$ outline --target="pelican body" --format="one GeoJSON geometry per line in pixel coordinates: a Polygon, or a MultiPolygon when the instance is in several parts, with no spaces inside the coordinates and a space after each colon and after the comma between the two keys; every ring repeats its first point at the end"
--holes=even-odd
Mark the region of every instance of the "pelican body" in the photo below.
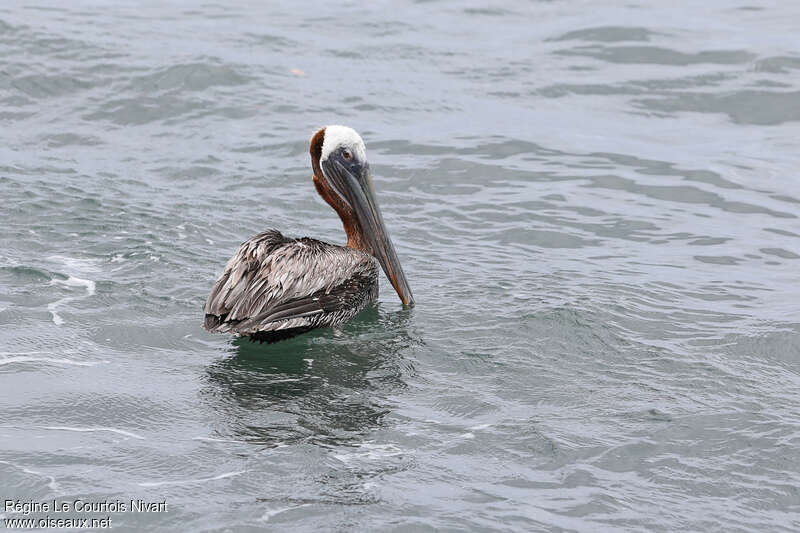
{"type": "Polygon", "coordinates": [[[311,138],[310,149],[314,184],[318,193],[340,215],[347,237],[347,246],[340,246],[305,237],[296,239],[284,237],[278,230],[268,230],[245,241],[228,263],[213,287],[205,305],[205,329],[212,332],[230,333],[264,342],[276,342],[319,328],[340,326],[378,299],[379,267],[383,270],[405,306],[413,306],[414,298],[383,221],[375,196],[365,146],[360,136],[351,128],[333,125],[321,129],[311,138]]]}

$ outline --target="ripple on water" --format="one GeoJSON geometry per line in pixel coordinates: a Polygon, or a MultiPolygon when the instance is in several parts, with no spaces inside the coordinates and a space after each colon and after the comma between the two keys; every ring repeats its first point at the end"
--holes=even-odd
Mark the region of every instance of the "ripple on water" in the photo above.
{"type": "Polygon", "coordinates": [[[93,11],[71,6],[0,10],[0,118],[0,215],[0,485],[22,499],[167,499],[167,514],[126,513],[115,518],[116,528],[153,531],[254,529],[343,530],[794,531],[798,529],[798,300],[797,91],[796,4],[732,7],[716,0],[691,7],[666,2],[593,6],[546,2],[482,7],[423,2],[392,6],[318,3],[301,10],[275,5],[262,9],[236,2],[181,7],[162,3],[93,11]],[[211,284],[240,241],[268,227],[342,243],[341,224],[311,186],[307,139],[321,124],[345,122],[363,132],[385,220],[419,302],[405,311],[384,281],[380,304],[337,331],[320,331],[270,347],[207,334],[201,328],[202,305],[211,284]]]}

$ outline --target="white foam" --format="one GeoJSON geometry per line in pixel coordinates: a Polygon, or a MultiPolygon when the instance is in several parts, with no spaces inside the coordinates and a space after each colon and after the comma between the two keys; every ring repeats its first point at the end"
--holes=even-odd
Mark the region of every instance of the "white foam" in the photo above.
{"type": "Polygon", "coordinates": [[[16,363],[41,362],[45,363],[69,365],[80,366],[94,366],[102,363],[106,363],[109,361],[79,361],[68,359],[62,359],[47,357],[33,357],[25,355],[21,355],[19,356],[9,356],[0,358],[0,366],[16,363]]]}
{"type": "Polygon", "coordinates": [[[109,432],[133,438],[141,440],[146,440],[144,437],[131,432],[114,428],[106,427],[97,427],[91,428],[63,426],[35,426],[39,429],[64,431],[81,432],[109,432]]]}
{"type": "Polygon", "coordinates": [[[292,506],[284,507],[272,510],[268,510],[262,515],[261,520],[264,521],[269,521],[271,518],[289,510],[303,508],[312,504],[305,503],[301,504],[292,506]]]}
{"type": "Polygon", "coordinates": [[[364,142],[356,131],[349,127],[338,125],[330,125],[325,127],[325,132],[320,160],[324,162],[333,151],[343,146],[349,148],[362,161],[366,161],[366,150],[364,142]]]}
{"type": "Polygon", "coordinates": [[[47,259],[57,262],[63,265],[67,271],[77,272],[83,274],[100,272],[102,270],[99,264],[100,261],[95,259],[79,258],[57,255],[52,255],[47,257],[47,259]]]}
{"type": "Polygon", "coordinates": [[[332,454],[333,457],[342,462],[349,464],[355,461],[374,461],[403,456],[404,451],[392,444],[377,444],[366,442],[357,447],[352,450],[348,450],[346,453],[332,454]]]}
{"type": "Polygon", "coordinates": [[[52,303],[47,306],[49,312],[51,313],[54,324],[58,325],[62,325],[64,321],[59,314],[55,310],[58,304],[63,303],[64,299],[52,303]]]}
{"type": "Polygon", "coordinates": [[[86,288],[88,296],[94,295],[96,291],[96,285],[94,281],[88,279],[84,279],[71,276],[68,276],[68,280],[54,280],[54,282],[60,282],[68,286],[82,286],[86,288]]]}
{"type": "Polygon", "coordinates": [[[22,466],[6,461],[0,460],[0,464],[6,464],[19,469],[23,472],[29,474],[40,476],[49,479],[48,486],[50,489],[54,491],[58,489],[58,486],[54,477],[37,471],[31,470],[22,466]]]}
{"type": "Polygon", "coordinates": [[[146,482],[138,483],[139,486],[146,487],[155,487],[169,485],[179,485],[200,483],[204,483],[239,475],[246,471],[234,471],[207,478],[201,478],[182,480],[155,482],[146,482]]]}
{"type": "Polygon", "coordinates": [[[203,437],[199,436],[197,437],[193,437],[192,440],[202,441],[209,442],[232,443],[242,444],[247,442],[233,439],[224,439],[208,437],[203,437]]]}
{"type": "MultiPolygon", "coordinates": [[[[87,293],[86,297],[94,295],[96,291],[96,285],[94,281],[76,277],[70,275],[66,280],[54,279],[49,283],[52,285],[61,285],[71,287],[84,287],[87,293]]],[[[57,309],[60,305],[76,299],[78,297],[66,297],[58,300],[47,305],[47,309],[51,313],[53,322],[57,325],[61,325],[64,321],[62,317],[58,314],[57,309]]]]}

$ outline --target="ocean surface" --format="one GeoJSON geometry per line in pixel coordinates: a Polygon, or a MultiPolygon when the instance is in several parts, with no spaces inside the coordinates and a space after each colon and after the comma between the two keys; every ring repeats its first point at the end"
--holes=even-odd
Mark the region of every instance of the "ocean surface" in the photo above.
{"type": "Polygon", "coordinates": [[[0,499],[67,503],[73,514],[0,509],[0,518],[109,517],[112,532],[370,531],[792,532],[800,529],[800,3],[787,1],[627,2],[382,2],[48,2],[11,0],[0,4],[0,499]],[[353,126],[365,139],[379,201],[418,304],[405,311],[385,278],[379,303],[336,332],[324,329],[275,345],[258,345],[204,332],[202,306],[216,277],[241,242],[266,228],[343,243],[342,223],[312,188],[308,141],[315,129],[331,122],[353,126]],[[136,500],[166,503],[166,511],[131,511],[136,500]],[[107,508],[79,512],[74,506],[105,503],[107,508]]]}

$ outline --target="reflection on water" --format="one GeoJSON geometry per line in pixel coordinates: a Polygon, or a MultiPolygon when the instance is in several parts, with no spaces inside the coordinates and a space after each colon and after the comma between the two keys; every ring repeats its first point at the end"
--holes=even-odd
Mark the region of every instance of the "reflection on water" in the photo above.
{"type": "Polygon", "coordinates": [[[221,414],[216,431],[219,435],[270,446],[302,442],[330,446],[356,442],[370,431],[381,425],[385,415],[392,407],[387,396],[405,387],[404,379],[415,371],[405,354],[421,344],[409,325],[410,311],[404,310],[387,312],[371,306],[333,335],[328,328],[275,344],[261,344],[242,339],[233,340],[233,356],[215,362],[207,368],[207,387],[203,394],[204,400],[213,404],[213,411],[221,414]]]}

